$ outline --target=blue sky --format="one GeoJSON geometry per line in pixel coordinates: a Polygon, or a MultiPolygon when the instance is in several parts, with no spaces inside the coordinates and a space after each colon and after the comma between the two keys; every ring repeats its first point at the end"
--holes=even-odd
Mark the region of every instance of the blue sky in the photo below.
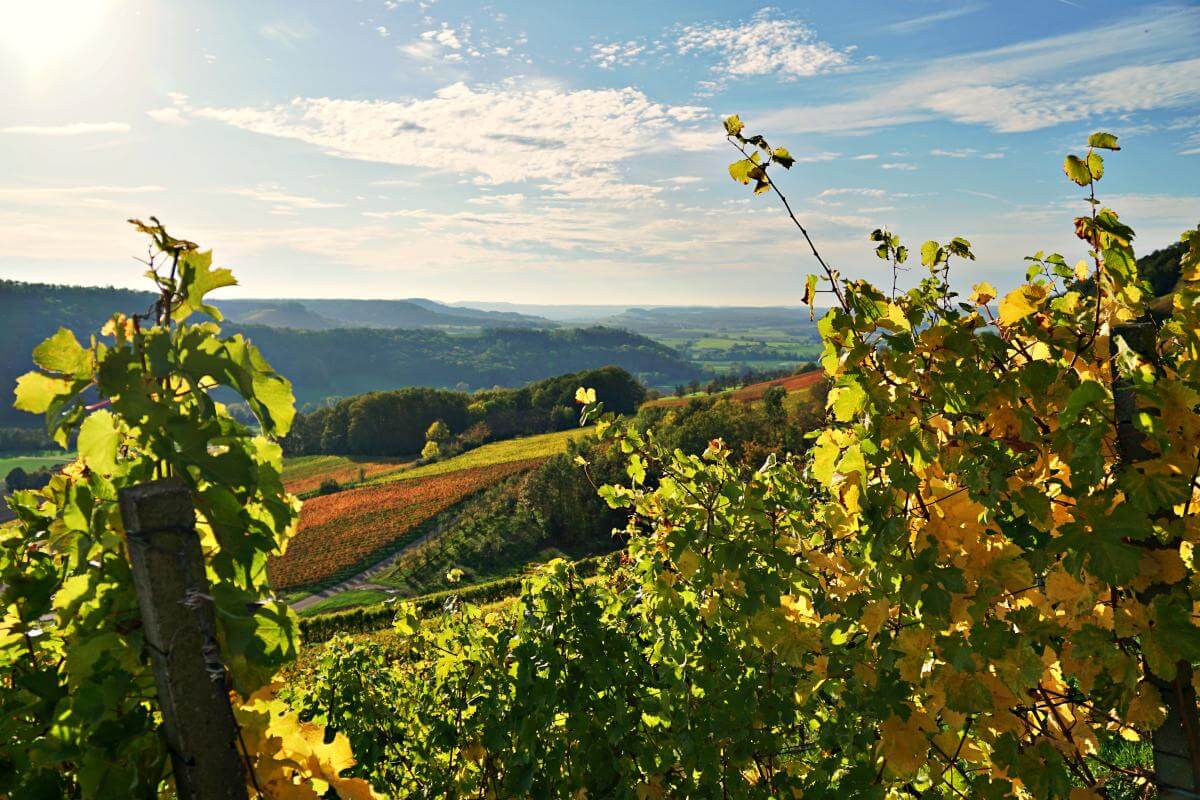
{"type": "Polygon", "coordinates": [[[351,0],[166,3],[143,0],[65,0],[0,5],[0,70],[7,94],[0,108],[0,277],[69,283],[139,285],[141,244],[123,220],[157,213],[176,233],[208,245],[241,279],[240,296],[410,297],[552,303],[796,304],[811,264],[776,203],[732,182],[724,171],[732,152],[721,133],[720,118],[733,112],[799,160],[779,181],[828,258],[847,274],[887,280],[866,239],[872,227],[889,226],[913,245],[962,234],[973,242],[980,259],[956,272],[962,287],[981,279],[1009,287],[1023,271],[1021,257],[1040,249],[1080,257],[1069,219],[1085,207],[1060,172],[1061,157],[1098,128],[1117,133],[1126,149],[1110,157],[1100,196],[1138,230],[1141,252],[1167,244],[1200,218],[1200,5],[1085,0],[843,2],[768,5],[743,2],[456,2],[452,0],[351,0]]]}

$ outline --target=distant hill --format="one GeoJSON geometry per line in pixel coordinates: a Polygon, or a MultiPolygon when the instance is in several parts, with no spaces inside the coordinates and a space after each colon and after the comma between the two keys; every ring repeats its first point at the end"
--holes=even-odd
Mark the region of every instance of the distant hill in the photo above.
{"type": "MultiPolygon", "coordinates": [[[[398,328],[460,328],[501,327],[554,327],[556,323],[544,318],[508,312],[494,312],[454,307],[430,300],[417,298],[396,300],[330,299],[303,299],[288,302],[301,304],[310,311],[322,317],[338,321],[342,327],[398,328]]],[[[237,310],[242,303],[279,301],[247,301],[233,300],[221,302],[222,309],[228,307],[232,317],[236,318],[237,310]]]]}
{"type": "Polygon", "coordinates": [[[592,323],[617,315],[630,307],[622,305],[532,304],[503,302],[497,301],[463,301],[449,304],[454,308],[464,310],[477,310],[516,313],[544,318],[555,321],[575,324],[584,323],[592,323]]]}
{"type": "Polygon", "coordinates": [[[241,323],[307,330],[324,330],[349,327],[348,323],[326,317],[313,311],[302,303],[297,301],[262,302],[252,301],[227,301],[220,305],[229,320],[241,323]]]}
{"type": "Polygon", "coordinates": [[[611,365],[623,367],[649,386],[666,387],[702,376],[700,369],[671,348],[634,333],[606,328],[543,330],[511,328],[486,329],[476,333],[454,334],[431,330],[377,329],[341,329],[325,331],[302,331],[254,326],[240,326],[276,369],[293,381],[299,401],[305,402],[408,386],[424,386],[472,390],[497,386],[512,387],[554,375],[611,365]]]}
{"type": "Polygon", "coordinates": [[[799,331],[815,331],[815,323],[809,320],[807,310],[794,307],[722,307],[700,306],[662,306],[658,307],[631,307],[620,313],[597,320],[598,324],[624,328],[646,334],[664,334],[678,330],[702,330],[716,332],[738,332],[756,329],[769,329],[799,331]]]}
{"type": "MultiPolygon", "coordinates": [[[[542,330],[536,318],[511,313],[465,312],[430,301],[319,300],[315,301],[217,300],[229,318],[228,329],[241,328],[259,345],[270,362],[293,382],[299,401],[313,403],[331,397],[416,385],[472,389],[519,385],[545,377],[608,365],[622,366],[651,386],[668,386],[703,376],[699,368],[671,348],[635,334],[613,330],[542,330]],[[405,329],[388,327],[402,322],[411,326],[405,329]]],[[[62,326],[83,337],[98,330],[114,312],[141,313],[155,302],[152,293],[111,288],[46,285],[0,280],[0,319],[4,319],[5,342],[0,354],[0,425],[36,425],[34,417],[11,409],[11,392],[17,377],[31,367],[31,349],[62,326]]]]}

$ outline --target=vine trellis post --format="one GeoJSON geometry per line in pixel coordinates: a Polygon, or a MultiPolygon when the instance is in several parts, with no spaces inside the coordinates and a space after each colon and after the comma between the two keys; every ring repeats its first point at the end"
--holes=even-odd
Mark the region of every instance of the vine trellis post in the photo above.
{"type": "MultiPolygon", "coordinates": [[[[1191,663],[1181,659],[1176,665],[1176,674],[1171,681],[1151,673],[1149,679],[1159,692],[1167,712],[1165,721],[1153,732],[1154,777],[1160,800],[1197,800],[1200,796],[1200,719],[1197,714],[1197,699],[1193,685],[1191,663]]],[[[1136,469],[1136,464],[1154,456],[1146,446],[1146,435],[1134,425],[1138,410],[1134,386],[1130,380],[1120,377],[1114,362],[1118,342],[1124,343],[1129,349],[1157,368],[1156,327],[1151,321],[1114,325],[1112,331],[1113,353],[1112,380],[1118,453],[1123,469],[1136,469]]],[[[1147,603],[1157,588],[1153,586],[1139,598],[1147,603]]]]}
{"type": "Polygon", "coordinates": [[[179,800],[247,800],[245,767],[216,636],[215,617],[199,538],[195,526],[195,512],[190,489],[180,481],[165,479],[136,486],[120,491],[120,511],[128,538],[130,559],[146,640],[150,650],[166,742],[169,751],[179,800]]]}

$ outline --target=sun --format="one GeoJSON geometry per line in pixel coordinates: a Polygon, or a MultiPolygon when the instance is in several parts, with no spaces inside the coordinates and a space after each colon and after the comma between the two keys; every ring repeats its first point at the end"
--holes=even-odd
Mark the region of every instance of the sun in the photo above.
{"type": "Polygon", "coordinates": [[[33,75],[57,64],[86,58],[86,46],[92,38],[103,33],[103,28],[112,5],[111,0],[0,0],[0,56],[6,55],[13,58],[33,75]]]}

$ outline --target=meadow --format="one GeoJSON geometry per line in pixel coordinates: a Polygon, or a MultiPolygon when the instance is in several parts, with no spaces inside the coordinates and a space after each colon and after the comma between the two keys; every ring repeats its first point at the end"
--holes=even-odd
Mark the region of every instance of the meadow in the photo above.
{"type": "Polygon", "coordinates": [[[12,469],[21,468],[28,472],[63,464],[71,461],[75,458],[75,454],[59,451],[45,451],[36,453],[0,456],[0,482],[12,469]]]}
{"type": "Polygon", "coordinates": [[[424,478],[467,469],[547,457],[563,451],[569,441],[581,439],[591,432],[585,428],[575,428],[568,430],[493,442],[444,460],[386,474],[367,481],[367,485],[371,485],[424,478]]]}
{"type": "Polygon", "coordinates": [[[317,490],[323,482],[332,480],[340,484],[361,482],[401,469],[406,465],[412,463],[412,459],[326,455],[311,455],[286,459],[283,472],[283,480],[288,491],[300,495],[317,490]]]}

